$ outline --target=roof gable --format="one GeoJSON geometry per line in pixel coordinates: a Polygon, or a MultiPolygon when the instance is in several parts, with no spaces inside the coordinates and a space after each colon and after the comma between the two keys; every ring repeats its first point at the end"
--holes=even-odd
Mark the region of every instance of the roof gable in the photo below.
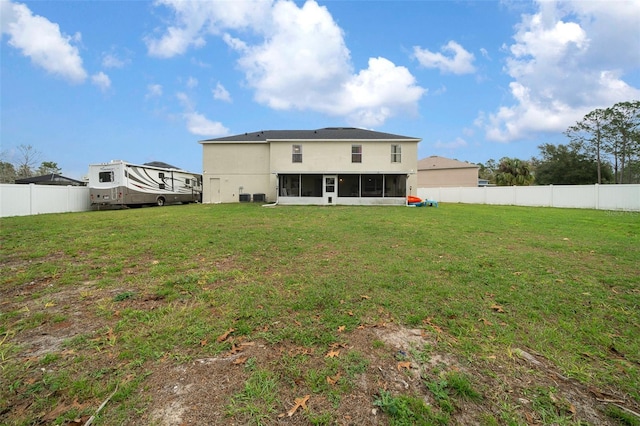
{"type": "Polygon", "coordinates": [[[398,135],[356,128],[340,127],[330,127],[326,128],[313,130],[269,130],[211,139],[203,140],[199,142],[203,144],[209,143],[230,142],[265,142],[279,140],[301,141],[308,140],[380,140],[389,141],[393,140],[402,141],[420,141],[419,138],[398,135]]]}
{"type": "Polygon", "coordinates": [[[439,156],[430,156],[418,161],[418,170],[430,170],[451,169],[455,169],[470,168],[477,169],[480,167],[478,165],[470,163],[447,158],[439,156]]]}

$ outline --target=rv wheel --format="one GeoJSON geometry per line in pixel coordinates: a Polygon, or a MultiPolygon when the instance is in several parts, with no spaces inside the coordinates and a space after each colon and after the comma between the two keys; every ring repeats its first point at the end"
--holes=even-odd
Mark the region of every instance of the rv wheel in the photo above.
{"type": "Polygon", "coordinates": [[[157,206],[164,206],[165,204],[165,199],[163,197],[159,197],[156,202],[157,204],[157,206]]]}

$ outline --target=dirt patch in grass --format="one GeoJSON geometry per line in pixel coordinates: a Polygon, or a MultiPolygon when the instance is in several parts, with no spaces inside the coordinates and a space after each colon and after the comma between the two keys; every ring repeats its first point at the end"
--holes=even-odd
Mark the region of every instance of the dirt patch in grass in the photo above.
{"type": "MultiPolygon", "coordinates": [[[[293,424],[386,425],[393,421],[393,415],[376,403],[384,391],[393,396],[409,395],[421,401],[446,424],[550,424],[562,419],[569,422],[608,425],[618,424],[604,413],[607,404],[615,403],[638,411],[638,406],[634,402],[578,383],[563,377],[553,365],[540,356],[521,349],[508,355],[470,360],[460,359],[450,351],[447,337],[434,327],[409,328],[390,322],[339,331],[339,341],[326,348],[300,346],[286,342],[272,343],[230,335],[225,339],[232,349],[212,357],[194,357],[187,362],[178,362],[168,357],[146,363],[143,369],[149,374],[137,387],[139,405],[136,416],[129,414],[128,424],[173,426],[211,424],[293,424]],[[474,398],[459,395],[445,384],[450,374],[457,374],[468,379],[469,385],[478,396],[474,398]],[[275,385],[265,394],[252,394],[247,384],[261,372],[266,372],[275,385]],[[307,395],[304,408],[292,409],[307,395]]],[[[41,324],[19,334],[20,357],[26,360],[41,360],[49,354],[57,354],[66,359],[79,355],[65,349],[64,343],[75,336],[90,336],[109,326],[108,321],[91,314],[90,305],[126,294],[123,289],[98,290],[87,284],[73,288],[64,288],[49,296],[21,302],[25,313],[39,309],[48,313],[41,324]],[[56,315],[63,319],[57,322],[53,320],[56,315]]],[[[42,422],[51,422],[62,413],[60,408],[89,410],[95,404],[68,401],[31,414],[42,422]]],[[[29,413],[30,405],[25,398],[15,394],[8,402],[15,406],[0,413],[0,419],[8,424],[29,413]]],[[[121,300],[120,307],[153,310],[165,303],[161,298],[142,295],[121,300]]],[[[114,357],[106,351],[104,357],[91,357],[82,367],[91,370],[113,368],[114,357]]],[[[102,413],[104,425],[113,420],[109,410],[119,403],[113,400],[102,413]]],[[[23,378],[27,384],[40,380],[43,373],[35,371],[32,376],[23,378]]]]}
{"type": "MultiPolygon", "coordinates": [[[[539,355],[525,349],[481,359],[461,359],[450,350],[450,338],[436,327],[408,328],[393,322],[338,331],[338,341],[327,347],[303,347],[287,342],[270,343],[231,334],[225,339],[232,348],[213,357],[198,357],[197,352],[186,362],[167,357],[154,361],[147,361],[143,368],[148,375],[137,387],[138,399],[137,415],[129,414],[128,424],[188,425],[209,424],[389,424],[394,416],[376,403],[385,391],[391,396],[408,395],[421,401],[446,424],[549,424],[560,421],[604,425],[620,424],[605,414],[606,405],[615,404],[638,412],[638,403],[599,389],[590,388],[562,376],[556,367],[539,355]],[[274,384],[267,394],[252,394],[247,385],[261,372],[267,374],[274,384]],[[471,398],[457,393],[448,382],[452,373],[465,378],[477,397],[471,398]],[[298,400],[307,396],[306,405],[291,412],[298,400]]],[[[56,355],[71,362],[79,354],[65,347],[64,343],[77,336],[105,340],[110,321],[95,315],[92,306],[122,297],[118,307],[153,311],[167,302],[151,294],[127,298],[125,289],[97,289],[90,282],[76,287],[61,288],[53,294],[12,304],[2,303],[3,309],[14,310],[18,307],[25,316],[34,311],[42,311],[41,323],[20,333],[14,343],[20,347],[20,358],[35,365],[49,355],[56,355]]],[[[61,408],[89,410],[101,401],[79,403],[65,398],[61,404],[31,413],[32,419],[51,423],[61,413],[61,408]]],[[[6,402],[15,407],[0,412],[0,419],[8,424],[29,416],[30,404],[25,396],[14,393],[6,402]]],[[[117,358],[106,350],[103,356],[90,356],[81,367],[91,371],[116,368],[117,358]]],[[[20,378],[27,384],[40,381],[47,369],[34,369],[28,377],[20,378]]],[[[119,403],[113,400],[102,413],[104,425],[113,421],[109,410],[119,403]]],[[[48,285],[44,283],[30,283],[29,290],[48,285]]]]}
{"type": "MultiPolygon", "coordinates": [[[[144,383],[144,394],[150,402],[144,414],[135,424],[185,425],[208,424],[326,424],[354,425],[363,424],[389,424],[390,417],[374,404],[381,391],[387,391],[394,395],[414,395],[435,411],[441,410],[437,398],[426,384],[436,382],[450,372],[458,372],[467,376],[480,398],[470,400],[451,394],[453,408],[447,424],[507,424],[510,420],[530,424],[548,424],[552,418],[563,418],[569,422],[608,425],[620,424],[603,414],[607,401],[626,402],[563,377],[546,360],[523,351],[511,358],[492,359],[470,363],[459,360],[446,350],[446,345],[419,329],[411,329],[391,324],[380,327],[364,327],[345,334],[342,343],[336,346],[339,357],[352,353],[360,354],[366,361],[366,369],[350,378],[350,392],[332,397],[331,388],[337,389],[338,384],[328,384],[329,391],[314,392],[309,386],[307,377],[311,371],[320,371],[326,367],[327,354],[283,343],[272,345],[260,341],[238,343],[236,351],[222,354],[218,357],[197,359],[183,365],[158,365],[144,383]],[[233,414],[233,400],[242,393],[246,382],[257,368],[274,371],[282,384],[276,388],[277,401],[259,421],[249,413],[233,414]],[[304,356],[299,377],[287,386],[286,372],[282,372],[282,356],[304,356]],[[289,416],[296,399],[310,394],[306,404],[307,410],[299,409],[289,416]]],[[[349,374],[342,371],[343,379],[349,374]]]]}

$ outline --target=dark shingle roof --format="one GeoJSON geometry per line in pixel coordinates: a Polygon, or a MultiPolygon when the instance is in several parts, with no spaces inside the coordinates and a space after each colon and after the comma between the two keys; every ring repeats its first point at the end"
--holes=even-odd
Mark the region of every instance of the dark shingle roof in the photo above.
{"type": "Polygon", "coordinates": [[[32,183],[36,184],[55,185],[65,185],[80,186],[84,185],[84,182],[70,178],[57,174],[48,174],[44,175],[14,180],[16,184],[28,184],[32,183]]]}
{"type": "Polygon", "coordinates": [[[269,130],[211,139],[203,140],[199,143],[230,142],[249,142],[254,141],[261,142],[265,142],[269,140],[382,140],[386,141],[393,140],[419,140],[419,138],[398,135],[356,128],[336,127],[327,128],[312,130],[269,130]]]}
{"type": "Polygon", "coordinates": [[[174,169],[179,170],[179,168],[164,162],[158,161],[151,161],[153,162],[148,162],[143,164],[143,165],[153,167],[169,169],[174,169]]]}

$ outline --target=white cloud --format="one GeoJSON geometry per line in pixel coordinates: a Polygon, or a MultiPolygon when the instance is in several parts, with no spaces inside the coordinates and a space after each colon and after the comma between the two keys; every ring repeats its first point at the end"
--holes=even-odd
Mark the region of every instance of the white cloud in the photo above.
{"type": "Polygon", "coordinates": [[[161,4],[171,7],[175,14],[176,24],[168,28],[160,40],[147,39],[150,54],[161,56],[172,56],[183,52],[191,46],[201,45],[207,35],[219,36],[239,54],[238,66],[245,76],[247,86],[255,91],[254,97],[256,101],[271,108],[284,110],[291,109],[317,111],[328,115],[345,117],[352,125],[369,127],[382,124],[387,119],[400,113],[416,111],[419,100],[426,91],[417,85],[415,79],[405,67],[397,66],[385,58],[371,58],[367,69],[354,71],[349,50],[345,44],[343,32],[326,8],[312,0],[299,7],[292,1],[284,0],[274,2],[200,2],[187,6],[185,2],[164,0],[161,4]],[[166,49],[159,47],[166,44],[166,49]]]}
{"type": "Polygon", "coordinates": [[[223,85],[219,82],[218,82],[215,89],[212,90],[213,95],[214,99],[219,100],[226,102],[232,102],[230,94],[223,85]]]}
{"type": "Polygon", "coordinates": [[[106,68],[120,68],[124,67],[125,63],[125,61],[117,57],[115,54],[111,53],[105,53],[107,54],[103,54],[102,61],[102,66],[106,68]]]}
{"type": "Polygon", "coordinates": [[[209,137],[220,137],[229,134],[229,130],[219,122],[215,122],[208,119],[203,115],[195,111],[193,112],[184,112],[182,115],[186,121],[188,131],[195,135],[209,137]]]}
{"type": "Polygon", "coordinates": [[[111,86],[111,81],[109,77],[104,72],[101,72],[94,74],[91,78],[93,84],[100,88],[100,89],[103,93],[107,91],[111,86]]]}
{"type": "Polygon", "coordinates": [[[417,107],[417,103],[426,90],[415,84],[415,79],[406,68],[397,66],[385,58],[370,58],[369,67],[349,79],[344,85],[345,90],[341,93],[342,97],[335,106],[330,99],[325,107],[331,112],[346,114],[350,122],[359,125],[366,127],[380,126],[388,119],[400,111],[407,111],[413,113],[417,107]]]}
{"type": "Polygon", "coordinates": [[[147,87],[147,91],[146,98],[160,97],[163,93],[163,89],[162,85],[158,84],[149,84],[147,87]]]}
{"type": "Polygon", "coordinates": [[[202,114],[196,111],[193,103],[186,93],[180,92],[175,95],[182,105],[184,110],[181,114],[186,123],[187,129],[190,133],[200,136],[211,137],[220,137],[229,134],[229,130],[222,123],[213,121],[208,119],[202,114]]]}
{"type": "Polygon", "coordinates": [[[460,138],[456,138],[454,141],[448,142],[437,141],[434,145],[435,148],[440,149],[448,149],[453,150],[461,148],[468,146],[467,142],[464,139],[460,138]]]}
{"type": "Polygon", "coordinates": [[[201,47],[206,44],[205,37],[209,35],[219,35],[221,31],[227,28],[241,29],[251,27],[262,27],[263,23],[262,16],[267,15],[272,3],[271,1],[255,0],[233,1],[194,1],[172,0],[159,0],[154,3],[158,6],[165,6],[174,14],[176,25],[169,26],[159,39],[149,36],[145,40],[150,55],[163,58],[168,58],[185,53],[191,47],[201,47]]]}
{"type": "Polygon", "coordinates": [[[187,87],[191,89],[197,87],[198,85],[198,81],[197,79],[193,77],[189,77],[186,83],[187,87]]]}
{"type": "Polygon", "coordinates": [[[640,67],[640,38],[628,36],[637,33],[637,18],[640,14],[640,2],[623,2],[541,1],[535,14],[523,16],[514,36],[514,43],[509,46],[505,70],[513,78],[509,88],[514,104],[507,106],[502,106],[492,113],[482,113],[476,122],[485,129],[487,139],[506,142],[526,138],[538,132],[561,132],[595,108],[612,106],[616,102],[640,98],[640,90],[623,81],[625,73],[637,71],[640,67]]]}
{"type": "Polygon", "coordinates": [[[417,46],[414,47],[414,56],[424,68],[438,68],[442,73],[463,74],[467,74],[475,72],[475,68],[473,62],[475,58],[473,54],[464,49],[460,44],[452,40],[440,49],[446,54],[440,53],[432,52],[427,49],[423,49],[417,46]]]}
{"type": "Polygon", "coordinates": [[[57,75],[73,83],[83,83],[87,77],[87,73],[84,69],[78,49],[73,43],[78,43],[81,39],[79,32],[73,36],[69,36],[60,32],[59,25],[50,21],[45,17],[34,15],[26,5],[9,1],[0,1],[0,19],[2,34],[8,34],[9,38],[8,44],[21,51],[24,56],[29,57],[34,64],[44,69],[51,74],[57,75]]]}

